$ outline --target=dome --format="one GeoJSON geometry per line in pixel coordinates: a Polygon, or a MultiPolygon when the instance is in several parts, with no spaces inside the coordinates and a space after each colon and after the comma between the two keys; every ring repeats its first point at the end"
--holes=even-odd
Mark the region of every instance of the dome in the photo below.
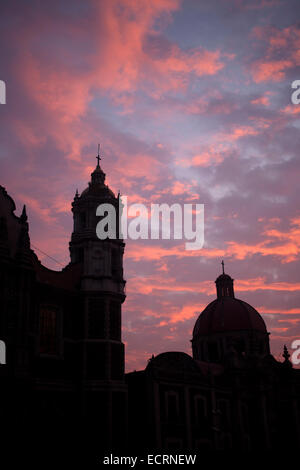
{"type": "Polygon", "coordinates": [[[193,337],[199,336],[207,336],[217,333],[246,330],[255,330],[265,333],[267,332],[265,322],[257,310],[250,305],[248,303],[233,297],[221,297],[210,303],[199,316],[195,324],[193,332],[193,337]]]}
{"type": "Polygon", "coordinates": [[[113,192],[105,183],[105,174],[101,168],[98,160],[98,163],[95,169],[91,174],[91,181],[86,189],[81,193],[80,197],[92,196],[108,198],[115,198],[115,194],[113,192]]]}
{"type": "Polygon", "coordinates": [[[115,195],[111,189],[106,185],[91,185],[85,189],[81,194],[80,197],[91,196],[95,196],[110,197],[115,198],[115,195]]]}
{"type": "Polygon", "coordinates": [[[192,341],[193,355],[194,359],[212,362],[221,362],[236,354],[240,357],[261,357],[269,353],[269,334],[266,328],[265,322],[256,309],[243,300],[235,298],[233,280],[229,275],[224,273],[224,262],[222,262],[223,269],[223,273],[216,279],[217,299],[208,304],[197,320],[194,327],[192,341]]]}
{"type": "Polygon", "coordinates": [[[232,280],[231,276],[227,275],[229,274],[221,273],[223,274],[219,275],[215,282],[217,283],[221,281],[230,281],[232,280]]]}

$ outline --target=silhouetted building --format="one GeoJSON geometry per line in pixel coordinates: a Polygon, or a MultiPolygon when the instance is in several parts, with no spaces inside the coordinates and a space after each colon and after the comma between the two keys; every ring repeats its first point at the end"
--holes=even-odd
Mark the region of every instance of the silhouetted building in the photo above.
{"type": "Polygon", "coordinates": [[[95,226],[100,219],[96,214],[96,208],[102,203],[112,203],[119,215],[119,200],[105,183],[105,175],[100,167],[99,158],[88,187],[80,195],[77,191],[72,206],[74,227],[70,243],[71,262],[59,272],[44,267],[31,248],[25,206],[20,217],[15,215],[15,204],[4,188],[0,186],[0,339],[5,341],[7,350],[6,365],[0,365],[0,421],[14,432],[19,428],[22,437],[31,427],[44,438],[45,431],[63,436],[72,432],[79,437],[83,435],[99,450],[128,446],[136,452],[148,449],[266,449],[299,444],[300,371],[292,368],[287,350],[284,363],[277,362],[270,353],[269,338],[265,323],[257,311],[247,303],[235,298],[233,280],[223,272],[216,281],[217,299],[210,303],[196,321],[192,342],[193,357],[181,352],[167,352],[151,358],[145,370],[124,374],[124,347],[121,336],[121,306],[125,299],[125,282],[123,276],[124,242],[120,239],[98,239],[95,226]]]}
{"type": "Polygon", "coordinates": [[[97,166],[91,175],[89,186],[79,195],[77,191],[72,206],[74,226],[70,244],[71,261],[60,273],[44,267],[30,247],[27,218],[25,206],[20,217],[15,216],[15,203],[0,185],[0,339],[6,341],[6,366],[0,366],[0,421],[9,424],[12,428],[36,422],[34,429],[56,428],[56,433],[61,427],[91,434],[99,446],[104,448],[126,442],[127,436],[127,388],[124,378],[124,346],[121,340],[121,306],[125,299],[125,282],[123,278],[123,262],[124,244],[122,240],[99,240],[96,235],[96,208],[102,203],[112,203],[118,213],[119,201],[105,183],[105,176],[98,162],[97,166]],[[98,430],[95,436],[94,427],[98,430]]]}
{"type": "Polygon", "coordinates": [[[182,449],[217,450],[240,449],[250,450],[259,449],[274,449],[282,447],[300,447],[300,370],[293,370],[286,350],[284,355],[285,361],[281,364],[270,354],[269,337],[264,320],[254,308],[244,301],[235,298],[232,278],[224,272],[224,267],[223,272],[216,280],[217,298],[206,307],[195,323],[192,341],[193,357],[181,352],[167,352],[151,358],[145,370],[127,374],[129,397],[130,434],[138,443],[141,448],[154,448],[176,450],[182,449]]]}

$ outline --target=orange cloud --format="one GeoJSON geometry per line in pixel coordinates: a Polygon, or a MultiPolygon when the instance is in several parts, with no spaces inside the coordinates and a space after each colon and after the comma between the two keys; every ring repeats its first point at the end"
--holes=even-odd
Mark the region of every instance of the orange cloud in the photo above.
{"type": "Polygon", "coordinates": [[[289,69],[300,65],[300,32],[297,25],[293,25],[282,29],[283,30],[273,27],[263,27],[259,26],[254,28],[252,34],[256,38],[265,42],[267,45],[265,56],[255,61],[251,65],[250,70],[254,81],[258,83],[264,81],[280,81],[284,79],[287,71],[289,69]]]}
{"type": "Polygon", "coordinates": [[[172,292],[180,293],[191,292],[200,292],[209,295],[215,293],[215,288],[211,280],[194,282],[180,283],[175,278],[157,275],[152,275],[148,276],[141,276],[131,277],[127,287],[127,292],[146,294],[156,293],[165,291],[172,292]]]}
{"type": "Polygon", "coordinates": [[[170,257],[174,256],[179,258],[192,257],[196,257],[203,256],[211,258],[217,258],[225,255],[227,250],[221,249],[205,249],[197,250],[193,251],[185,250],[184,244],[171,246],[172,240],[170,246],[166,248],[159,245],[143,245],[141,248],[141,245],[131,242],[127,244],[126,252],[126,256],[131,259],[135,261],[146,260],[151,261],[155,260],[159,261],[165,257],[170,257]]]}
{"type": "Polygon", "coordinates": [[[224,256],[229,257],[233,257],[237,259],[242,260],[257,254],[264,256],[275,256],[281,258],[282,263],[289,263],[299,258],[300,250],[300,218],[295,218],[291,220],[291,227],[289,231],[283,232],[273,229],[267,230],[262,233],[262,235],[269,237],[255,244],[240,243],[233,241],[228,241],[224,243],[225,247],[222,249],[205,247],[200,250],[192,251],[185,250],[184,244],[175,245],[175,241],[171,241],[172,245],[167,248],[157,245],[143,245],[143,249],[137,244],[132,243],[128,244],[126,256],[131,259],[138,261],[142,259],[147,260],[160,260],[166,257],[173,257],[180,258],[200,256],[211,258],[216,258],[224,256]],[[276,239],[281,242],[276,243],[276,239]]]}
{"type": "Polygon", "coordinates": [[[183,322],[192,318],[196,319],[199,314],[203,311],[206,306],[205,304],[201,304],[195,303],[197,304],[192,304],[186,305],[179,310],[176,310],[171,313],[171,323],[174,323],[183,322]]]}
{"type": "Polygon", "coordinates": [[[262,290],[283,291],[287,291],[291,292],[296,291],[300,291],[300,283],[279,282],[267,283],[266,282],[264,277],[260,277],[256,278],[253,278],[242,280],[239,279],[235,281],[235,291],[253,291],[262,290]]]}
{"type": "Polygon", "coordinates": [[[297,259],[300,251],[300,247],[298,244],[290,243],[281,244],[273,245],[271,240],[267,240],[253,245],[238,243],[233,241],[227,242],[228,248],[226,251],[229,254],[240,260],[244,259],[255,254],[260,254],[264,256],[277,256],[282,258],[282,262],[289,262],[293,261],[297,259]]]}
{"type": "Polygon", "coordinates": [[[186,185],[183,183],[179,181],[175,181],[171,190],[171,193],[174,195],[184,194],[186,190],[186,185]]]}
{"type": "Polygon", "coordinates": [[[294,318],[290,319],[291,318],[287,319],[278,319],[279,324],[281,322],[294,324],[300,322],[300,318],[294,318]]]}
{"type": "Polygon", "coordinates": [[[287,309],[282,309],[278,308],[274,309],[265,307],[259,307],[256,309],[263,313],[268,314],[294,314],[298,315],[300,314],[300,310],[299,308],[287,309]]]}
{"type": "Polygon", "coordinates": [[[210,165],[214,163],[216,164],[220,163],[224,160],[225,156],[224,154],[216,150],[217,151],[215,151],[213,146],[211,146],[209,150],[203,152],[196,155],[192,158],[192,164],[195,166],[201,166],[205,167],[210,165]]]}
{"type": "Polygon", "coordinates": [[[270,81],[281,81],[285,76],[286,69],[291,68],[295,63],[291,60],[287,60],[281,59],[283,60],[263,61],[254,63],[252,67],[252,75],[255,82],[270,81]]]}
{"type": "Polygon", "coordinates": [[[300,113],[300,106],[296,105],[289,105],[282,109],[282,110],[283,113],[288,114],[294,114],[296,115],[300,113]]]}
{"type": "MultiPolygon", "coordinates": [[[[158,294],[166,292],[173,292],[178,294],[183,293],[202,293],[208,296],[215,294],[215,286],[213,280],[198,281],[194,282],[189,280],[186,283],[178,282],[175,277],[157,275],[139,276],[131,277],[127,286],[127,292],[138,293],[147,295],[150,294],[158,294]]],[[[300,283],[280,282],[266,282],[265,277],[257,277],[259,278],[239,279],[235,280],[235,292],[251,292],[261,290],[295,292],[300,291],[300,283]]]]}
{"type": "Polygon", "coordinates": [[[274,327],[273,326],[272,331],[279,332],[279,333],[288,331],[290,329],[287,327],[274,327]]]}
{"type": "MultiPolygon", "coordinates": [[[[255,118],[255,122],[253,126],[236,126],[227,132],[216,133],[211,139],[215,142],[207,146],[202,150],[196,153],[192,158],[191,165],[206,167],[212,165],[216,165],[222,162],[227,156],[231,154],[233,148],[232,144],[244,137],[256,135],[260,133],[262,129],[269,126],[269,123],[264,122],[255,118]]],[[[185,166],[189,166],[191,162],[183,160],[176,163],[185,166]]]]}
{"type": "Polygon", "coordinates": [[[233,141],[235,141],[243,137],[251,135],[255,135],[258,134],[258,131],[252,127],[250,126],[242,126],[234,128],[232,133],[228,134],[225,135],[226,140],[233,141]]]}
{"type": "MultiPolygon", "coordinates": [[[[32,45],[34,38],[30,30],[19,30],[26,52],[18,58],[18,70],[28,94],[48,115],[48,134],[54,138],[58,146],[70,159],[80,160],[83,147],[90,139],[90,130],[88,125],[82,126],[81,118],[85,116],[91,101],[100,93],[104,93],[112,99],[116,105],[126,107],[132,113],[134,104],[134,94],[138,88],[155,98],[160,98],[161,94],[169,90],[178,90],[187,85],[193,75],[199,76],[216,74],[224,67],[220,51],[208,51],[201,47],[189,50],[181,49],[176,43],[168,43],[164,46],[160,45],[160,34],[154,26],[157,19],[167,18],[179,8],[180,4],[179,0],[156,0],[142,3],[136,0],[116,1],[95,3],[96,13],[90,26],[89,32],[94,38],[95,49],[92,54],[85,56],[85,66],[76,69],[76,74],[66,61],[61,61],[57,59],[47,60],[42,56],[35,54],[32,45]],[[146,47],[147,40],[155,45],[146,47]],[[158,41],[157,48],[154,41],[158,41]]],[[[24,124],[22,129],[19,125],[19,134],[38,145],[41,139],[39,129],[31,130],[32,126],[24,124]]],[[[78,42],[80,38],[85,39],[86,30],[81,24],[67,32],[78,42]]],[[[48,18],[40,18],[40,35],[43,36],[43,30],[49,28],[48,18]]],[[[58,31],[64,26],[55,24],[58,31]]]]}
{"type": "Polygon", "coordinates": [[[251,101],[251,104],[257,105],[261,105],[266,106],[266,107],[270,105],[270,97],[269,99],[270,92],[263,95],[251,101]]]}

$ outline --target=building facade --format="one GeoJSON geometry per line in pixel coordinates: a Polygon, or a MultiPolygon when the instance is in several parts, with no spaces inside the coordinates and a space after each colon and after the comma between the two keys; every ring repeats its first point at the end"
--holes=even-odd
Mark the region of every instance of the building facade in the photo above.
{"type": "Polygon", "coordinates": [[[0,387],[1,401],[5,406],[0,407],[1,420],[13,429],[30,424],[37,430],[45,428],[74,430],[80,435],[80,429],[87,430],[83,433],[104,449],[127,441],[127,388],[124,375],[124,345],[121,338],[121,311],[125,296],[125,281],[123,277],[123,261],[124,245],[123,240],[99,240],[96,235],[96,208],[103,203],[113,204],[118,212],[119,200],[105,183],[105,175],[100,166],[98,158],[98,164],[93,172],[88,186],[80,195],[77,191],[72,204],[74,226],[70,244],[70,263],[60,271],[54,271],[43,266],[30,246],[29,230],[25,206],[20,217],[15,215],[15,204],[4,188],[0,186],[0,297],[1,301],[0,338],[6,345],[6,366],[0,366],[0,387]],[[98,430],[95,436],[94,427],[98,430]]]}
{"type": "Polygon", "coordinates": [[[124,345],[122,341],[122,305],[126,297],[123,270],[124,243],[122,239],[98,239],[95,226],[101,218],[95,214],[99,204],[113,204],[119,221],[119,200],[105,183],[105,175],[100,166],[99,158],[88,186],[80,195],[77,191],[72,204],[74,226],[70,244],[70,263],[59,272],[44,267],[30,246],[29,229],[25,206],[20,217],[15,214],[15,203],[0,185],[0,338],[6,344],[6,365],[0,365],[0,419],[14,436],[19,429],[22,436],[31,429],[44,436],[45,431],[62,437],[73,434],[91,444],[94,449],[110,449],[129,448],[134,452],[152,449],[193,449],[197,450],[252,449],[274,449],[278,446],[300,446],[300,370],[294,370],[285,351],[284,362],[277,362],[270,353],[269,337],[264,320],[252,306],[235,297],[233,279],[223,271],[216,281],[217,298],[209,304],[196,321],[192,341],[192,356],[181,352],[167,352],[151,358],[145,370],[124,374],[124,345]]]}
{"type": "Polygon", "coordinates": [[[192,345],[193,356],[180,352],[167,352],[151,358],[145,370],[127,374],[129,397],[130,433],[144,450],[148,445],[155,449],[168,449],[173,452],[185,449],[192,449],[201,451],[222,450],[270,450],[280,448],[300,448],[300,370],[293,369],[286,348],[284,355],[284,362],[277,362],[270,353],[269,337],[264,320],[254,308],[245,302],[235,298],[232,278],[223,272],[216,280],[217,298],[207,306],[196,321],[193,332],[192,345]]]}

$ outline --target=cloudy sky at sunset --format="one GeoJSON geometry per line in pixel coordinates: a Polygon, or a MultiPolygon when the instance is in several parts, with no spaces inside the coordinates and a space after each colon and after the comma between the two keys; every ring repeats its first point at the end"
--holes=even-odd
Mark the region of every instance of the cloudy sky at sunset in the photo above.
{"type": "MultiPolygon", "coordinates": [[[[161,240],[126,240],[125,277],[127,281],[127,297],[123,310],[123,339],[126,344],[127,370],[143,368],[152,354],[174,350],[189,352],[192,329],[198,315],[215,296],[215,280],[221,271],[221,260],[225,259],[225,269],[235,280],[235,295],[251,304],[263,315],[271,335],[271,347],[275,357],[279,357],[284,343],[290,347],[292,340],[300,337],[300,218],[299,191],[300,105],[291,104],[291,83],[300,77],[300,2],[296,0],[88,0],[14,1],[1,3],[0,27],[1,43],[0,79],[7,85],[7,105],[1,105],[0,150],[0,182],[15,200],[19,215],[23,204],[27,204],[31,243],[65,265],[69,262],[68,244],[72,228],[71,202],[77,188],[81,191],[86,187],[96,163],[97,144],[101,141],[103,156],[101,164],[111,188],[128,196],[128,203],[201,203],[205,205],[205,246],[199,251],[185,251],[183,241],[161,240]]],[[[37,251],[42,262],[53,270],[62,268],[37,251]]]]}

